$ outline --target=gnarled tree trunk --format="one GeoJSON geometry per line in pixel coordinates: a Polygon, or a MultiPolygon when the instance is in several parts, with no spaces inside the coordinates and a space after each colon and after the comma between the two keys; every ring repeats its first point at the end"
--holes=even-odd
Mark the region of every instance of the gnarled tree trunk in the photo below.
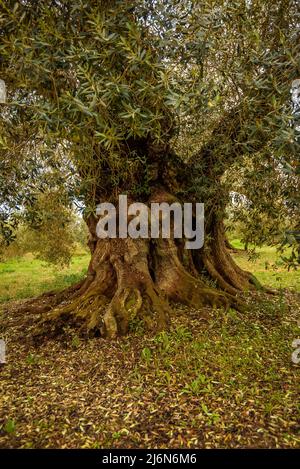
{"type": "MultiPolygon", "coordinates": [[[[200,309],[204,306],[243,309],[243,305],[237,297],[238,292],[255,287],[255,282],[251,274],[243,271],[235,264],[226,247],[224,230],[222,222],[214,221],[208,242],[201,250],[185,250],[183,240],[167,239],[134,239],[128,238],[98,239],[96,233],[97,219],[91,215],[87,221],[90,233],[89,242],[91,257],[87,275],[83,282],[61,294],[55,295],[44,305],[45,313],[40,329],[41,333],[58,333],[62,331],[65,324],[71,324],[85,331],[106,337],[114,337],[125,334],[132,329],[136,323],[142,324],[144,329],[156,331],[168,328],[172,313],[171,302],[180,303],[200,309]],[[216,287],[210,286],[213,279],[216,287]]],[[[174,197],[161,187],[154,189],[147,202],[167,202],[174,201],[174,197]]]]}
{"type": "MultiPolygon", "coordinates": [[[[96,235],[97,218],[91,214],[87,220],[90,234],[89,243],[91,258],[86,278],[77,285],[57,294],[42,295],[43,301],[28,302],[21,308],[45,313],[39,330],[41,334],[60,333],[66,324],[74,324],[82,330],[109,337],[125,334],[138,322],[142,323],[145,329],[158,331],[167,328],[170,322],[172,302],[182,303],[200,310],[202,306],[243,309],[244,305],[237,296],[239,292],[256,288],[260,285],[251,274],[240,269],[232,258],[226,244],[226,237],[222,218],[220,214],[224,214],[224,198],[214,201],[196,200],[196,196],[190,192],[191,178],[196,176],[191,173],[191,168],[171,152],[167,144],[159,148],[146,141],[133,141],[126,144],[129,149],[128,158],[133,150],[147,155],[148,169],[151,170],[150,195],[144,202],[150,206],[151,202],[183,203],[208,202],[209,208],[209,215],[205,223],[205,242],[203,248],[196,250],[184,250],[184,240],[171,239],[134,239],[128,238],[98,239],[96,235]]],[[[219,187],[221,177],[226,167],[216,170],[214,160],[215,144],[209,144],[200,155],[202,166],[207,172],[207,181],[219,187]]],[[[115,202],[111,195],[113,191],[110,180],[109,168],[104,168],[107,172],[107,184],[93,194],[97,202],[110,200],[115,202]]],[[[125,189],[118,187],[118,195],[125,189]]]]}

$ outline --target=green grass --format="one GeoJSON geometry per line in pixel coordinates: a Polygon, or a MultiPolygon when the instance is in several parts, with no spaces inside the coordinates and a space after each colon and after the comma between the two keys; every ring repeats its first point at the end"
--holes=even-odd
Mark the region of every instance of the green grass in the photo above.
{"type": "MultiPolygon", "coordinates": [[[[50,266],[28,254],[22,258],[14,258],[0,264],[0,304],[10,300],[27,298],[36,296],[46,291],[64,288],[76,282],[82,278],[86,271],[90,257],[88,253],[82,253],[74,256],[70,265],[68,268],[62,268],[50,266]]],[[[234,254],[235,260],[242,268],[252,272],[262,284],[278,289],[283,288],[287,288],[300,291],[300,269],[297,271],[287,271],[275,247],[265,246],[256,250],[258,256],[251,260],[248,253],[243,251],[234,254]]],[[[234,247],[239,248],[243,248],[242,244],[239,240],[235,239],[231,241],[234,247]]]]}
{"type": "MultiPolygon", "coordinates": [[[[20,340],[20,330],[27,330],[28,315],[15,316],[14,309],[8,309],[0,320],[0,333],[9,336],[9,359],[1,373],[2,385],[5,395],[0,422],[0,446],[10,448],[45,448],[50,447],[73,448],[248,448],[259,447],[294,448],[300,445],[298,429],[299,413],[299,366],[292,362],[293,340],[299,337],[299,298],[288,291],[281,290],[278,295],[266,295],[261,293],[243,314],[233,310],[211,309],[207,320],[201,320],[201,311],[179,306],[174,313],[170,330],[153,335],[145,333],[143,323],[138,320],[132,321],[129,335],[114,341],[91,338],[87,340],[77,335],[78,331],[67,327],[63,340],[46,340],[39,346],[33,346],[30,341],[20,340]]],[[[84,275],[89,259],[89,254],[75,256],[69,268],[61,270],[50,267],[30,256],[0,264],[0,301],[33,296],[50,289],[66,287],[84,275]]],[[[236,261],[244,268],[251,271],[263,282],[274,287],[286,287],[299,289],[299,272],[286,272],[274,247],[264,247],[258,250],[260,257],[252,262],[244,251],[234,254],[236,261]]],[[[233,241],[235,247],[241,247],[238,241],[233,241]]]]}
{"type": "MultiPolygon", "coordinates": [[[[257,257],[256,256],[251,260],[250,254],[245,251],[241,251],[234,254],[235,261],[237,262],[240,267],[253,273],[263,285],[267,285],[276,289],[287,288],[298,291],[300,291],[300,269],[288,271],[278,253],[276,247],[268,246],[264,246],[256,249],[257,257]]],[[[243,245],[239,240],[235,239],[230,242],[235,248],[243,249],[243,245]]]]}
{"type": "Polygon", "coordinates": [[[69,267],[65,268],[50,266],[28,254],[22,258],[11,259],[3,263],[0,263],[0,303],[11,300],[20,299],[37,296],[45,291],[64,288],[80,280],[85,275],[89,260],[89,255],[85,254],[74,256],[69,267]]]}

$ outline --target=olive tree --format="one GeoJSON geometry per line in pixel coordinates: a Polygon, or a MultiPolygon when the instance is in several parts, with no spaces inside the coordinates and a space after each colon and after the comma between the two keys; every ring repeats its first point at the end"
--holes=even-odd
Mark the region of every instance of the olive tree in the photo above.
{"type": "MultiPolygon", "coordinates": [[[[237,266],[226,247],[224,220],[236,172],[248,161],[250,185],[258,167],[267,167],[265,178],[270,181],[282,161],[294,168],[297,164],[297,140],[290,98],[291,82],[299,76],[299,6],[292,0],[188,0],[184,2],[173,0],[124,1],[120,0],[46,0],[42,2],[0,0],[0,78],[5,81],[8,94],[6,104],[1,104],[1,160],[5,165],[3,206],[12,206],[17,198],[30,204],[28,181],[32,179],[35,189],[44,177],[44,167],[51,168],[63,193],[68,183],[74,190],[73,197],[84,204],[84,217],[89,229],[91,258],[86,279],[63,292],[43,296],[43,301],[27,302],[22,308],[45,312],[45,320],[57,332],[67,321],[108,338],[127,333],[133,320],[142,321],[146,329],[155,330],[167,327],[171,316],[170,303],[174,301],[199,308],[204,305],[244,309],[237,293],[259,287],[253,275],[237,266]],[[119,194],[126,194],[130,202],[141,201],[149,206],[153,202],[205,203],[205,243],[201,249],[187,250],[183,239],[133,239],[129,238],[99,239],[96,233],[96,206],[101,202],[110,202],[117,206],[119,194]],[[30,159],[31,152],[37,152],[41,170],[30,159]],[[70,162],[70,172],[66,173],[64,161],[70,162]]],[[[263,193],[265,182],[262,177],[258,186],[263,193]]]]}

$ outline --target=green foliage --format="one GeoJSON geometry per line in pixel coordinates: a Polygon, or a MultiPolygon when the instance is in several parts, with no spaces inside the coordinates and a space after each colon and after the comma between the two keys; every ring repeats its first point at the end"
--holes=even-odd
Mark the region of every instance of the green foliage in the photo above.
{"type": "Polygon", "coordinates": [[[4,238],[0,244],[0,260],[6,260],[17,257],[22,257],[31,252],[36,258],[58,266],[66,266],[70,264],[71,256],[75,253],[87,253],[87,248],[88,230],[84,221],[69,208],[60,203],[60,197],[55,193],[45,193],[38,196],[26,217],[29,219],[34,211],[33,220],[28,220],[27,224],[23,223],[18,225],[14,232],[16,237],[13,242],[6,246],[4,238]]]}
{"type": "Polygon", "coordinates": [[[151,362],[152,358],[152,353],[150,348],[146,347],[142,350],[141,355],[142,359],[148,364],[151,362]]]}
{"type": "Polygon", "coordinates": [[[34,365],[38,363],[39,359],[39,357],[34,354],[31,353],[30,352],[26,358],[26,363],[29,365],[34,365]]]}
{"type": "Polygon", "coordinates": [[[4,426],[4,431],[9,434],[14,433],[16,430],[16,423],[14,419],[8,419],[4,426]]]}
{"type": "MultiPolygon", "coordinates": [[[[232,202],[229,208],[227,222],[229,233],[234,230],[235,236],[241,238],[245,245],[251,244],[260,246],[264,244],[279,245],[287,264],[291,267],[296,265],[298,261],[298,253],[299,245],[296,239],[300,220],[299,179],[294,172],[286,173],[283,169],[281,161],[272,157],[273,161],[266,162],[261,154],[261,161],[252,161],[248,158],[243,158],[244,167],[236,164],[231,168],[236,178],[232,185],[232,174],[226,174],[227,183],[232,192],[232,202]],[[288,257],[286,252],[293,248],[288,257]]],[[[294,163],[295,169],[298,164],[296,160],[294,163]]],[[[288,156],[293,157],[292,153],[288,156]]]]}
{"type": "MultiPolygon", "coordinates": [[[[299,216],[297,200],[299,164],[299,143],[296,110],[291,106],[290,91],[292,80],[299,77],[298,0],[214,1],[112,1],[92,0],[58,1],[46,0],[42,2],[0,0],[0,76],[8,85],[8,103],[0,108],[1,172],[0,229],[5,240],[12,242],[16,225],[25,213],[33,223],[39,222],[39,210],[44,193],[56,193],[64,186],[64,194],[56,199],[60,206],[68,208],[74,199],[91,215],[100,198],[111,199],[124,191],[134,198],[147,198],[154,181],[174,187],[168,164],[175,151],[179,156],[174,168],[181,178],[177,193],[206,203],[206,216],[208,221],[213,214],[222,217],[233,192],[240,194],[242,202],[234,207],[233,222],[241,221],[244,240],[261,244],[275,237],[280,242],[279,227],[298,230],[299,216]],[[186,161],[185,172],[181,171],[179,161],[186,161]]],[[[39,248],[41,258],[67,263],[71,256],[70,239],[55,249],[39,248]]],[[[53,240],[48,233],[44,243],[51,247],[63,228],[55,224],[53,240]]],[[[59,216],[63,220],[67,213],[62,208],[59,216]]],[[[49,221],[42,217],[41,225],[46,226],[49,221]]]]}
{"type": "Polygon", "coordinates": [[[77,349],[80,345],[80,340],[78,336],[76,335],[74,335],[72,339],[71,344],[72,348],[77,349]]]}
{"type": "Polygon", "coordinates": [[[207,406],[203,403],[201,405],[202,410],[207,418],[208,424],[211,425],[218,423],[220,419],[220,415],[218,413],[209,411],[207,406]]]}
{"type": "Polygon", "coordinates": [[[198,395],[204,392],[208,392],[209,387],[208,389],[207,385],[209,381],[208,381],[207,377],[203,374],[199,373],[196,379],[195,379],[190,383],[186,385],[182,392],[185,393],[189,394],[189,393],[193,394],[198,395]]]}

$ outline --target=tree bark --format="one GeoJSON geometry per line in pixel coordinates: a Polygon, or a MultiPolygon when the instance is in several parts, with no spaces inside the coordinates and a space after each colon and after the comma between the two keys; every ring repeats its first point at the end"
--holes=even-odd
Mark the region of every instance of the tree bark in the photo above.
{"type": "MultiPolygon", "coordinates": [[[[217,221],[213,225],[214,229],[204,247],[198,251],[185,250],[183,241],[172,239],[130,239],[98,239],[96,235],[96,218],[92,216],[87,220],[90,232],[89,244],[91,252],[91,258],[86,278],[81,283],[58,294],[51,294],[48,298],[44,295],[43,308],[38,307],[37,302],[24,304],[24,310],[44,312],[43,320],[38,329],[37,335],[55,335],[62,332],[66,324],[71,324],[83,332],[112,338],[128,333],[138,324],[146,330],[159,331],[168,328],[172,314],[172,303],[180,303],[199,309],[200,313],[203,306],[228,309],[230,307],[243,311],[244,306],[237,295],[241,291],[255,287],[255,282],[251,274],[243,271],[235,264],[226,247],[223,224],[217,221]]],[[[169,202],[175,198],[161,188],[153,192],[148,202],[169,202]]]]}

